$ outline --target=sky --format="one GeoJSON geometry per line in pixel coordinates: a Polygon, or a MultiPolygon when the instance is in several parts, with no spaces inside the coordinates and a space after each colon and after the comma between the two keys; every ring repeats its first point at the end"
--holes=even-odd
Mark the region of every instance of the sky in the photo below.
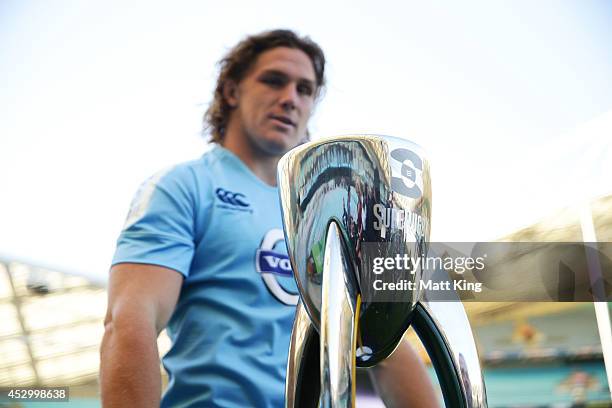
{"type": "Polygon", "coordinates": [[[454,2],[382,1],[310,1],[299,4],[281,1],[178,1],[174,2],[128,1],[1,1],[0,5],[0,257],[26,260],[105,281],[112,253],[132,197],[141,182],[162,168],[199,157],[208,146],[201,134],[203,113],[209,103],[217,71],[215,64],[228,49],[247,34],[273,28],[291,28],[318,41],[327,55],[328,88],[310,125],[313,138],[354,133],[386,134],[406,138],[424,147],[431,159],[433,191],[432,241],[480,241],[494,239],[535,222],[562,207],[612,192],[612,3],[603,0],[571,1],[454,2]]]}

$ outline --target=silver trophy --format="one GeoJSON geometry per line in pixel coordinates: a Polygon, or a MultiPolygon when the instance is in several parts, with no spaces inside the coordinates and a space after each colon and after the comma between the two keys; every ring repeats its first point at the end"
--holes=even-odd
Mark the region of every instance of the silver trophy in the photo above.
{"type": "MultiPolygon", "coordinates": [[[[365,267],[366,245],[378,245],[381,255],[406,254],[424,257],[428,250],[431,214],[431,189],[429,163],[420,147],[404,139],[374,135],[350,135],[307,143],[292,150],[280,160],[278,171],[286,244],[300,294],[290,345],[286,382],[286,407],[354,407],[356,367],[372,367],[392,354],[408,328],[412,324],[429,353],[438,376],[446,405],[454,407],[486,407],[486,395],[477,353],[468,319],[460,302],[428,303],[426,290],[403,291],[381,300],[371,293],[372,271],[365,267]]],[[[411,273],[395,270],[396,278],[417,283],[426,271],[416,270],[411,273]]]]}

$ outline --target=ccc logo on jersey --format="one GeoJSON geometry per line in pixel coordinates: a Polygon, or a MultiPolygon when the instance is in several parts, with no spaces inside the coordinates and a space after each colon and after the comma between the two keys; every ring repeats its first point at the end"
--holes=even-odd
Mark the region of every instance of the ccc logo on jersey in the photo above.
{"type": "Polygon", "coordinates": [[[401,164],[401,167],[399,171],[399,177],[396,177],[397,171],[393,170],[393,176],[391,179],[391,184],[392,190],[404,196],[416,199],[421,198],[422,192],[417,183],[421,177],[417,177],[417,172],[421,173],[423,169],[423,165],[421,157],[412,151],[404,148],[399,148],[392,151],[390,154],[397,164],[401,164]]]}
{"type": "Polygon", "coordinates": [[[224,203],[235,206],[244,207],[248,207],[251,205],[246,202],[246,197],[243,193],[233,192],[229,191],[222,188],[217,188],[215,191],[217,198],[224,203]]]}

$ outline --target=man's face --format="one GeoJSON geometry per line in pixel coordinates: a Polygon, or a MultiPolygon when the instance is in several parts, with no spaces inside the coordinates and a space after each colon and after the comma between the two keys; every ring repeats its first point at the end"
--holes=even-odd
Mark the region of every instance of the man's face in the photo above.
{"type": "Polygon", "coordinates": [[[238,84],[230,84],[225,91],[226,100],[234,108],[229,120],[238,122],[233,124],[240,130],[240,137],[244,138],[243,142],[249,143],[261,153],[274,156],[281,155],[297,145],[306,135],[307,123],[314,105],[315,95],[317,90],[313,65],[308,55],[298,49],[283,47],[276,47],[260,54],[252,67],[238,84]]]}

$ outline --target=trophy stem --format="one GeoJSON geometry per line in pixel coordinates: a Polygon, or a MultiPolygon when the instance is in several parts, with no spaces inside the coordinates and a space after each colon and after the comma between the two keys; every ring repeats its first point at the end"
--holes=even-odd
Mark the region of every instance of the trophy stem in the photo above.
{"type": "Polygon", "coordinates": [[[359,310],[361,300],[353,273],[348,261],[338,226],[333,221],[329,224],[326,241],[322,281],[322,297],[320,338],[321,406],[325,408],[355,407],[355,377],[356,361],[355,356],[359,310]]]}

